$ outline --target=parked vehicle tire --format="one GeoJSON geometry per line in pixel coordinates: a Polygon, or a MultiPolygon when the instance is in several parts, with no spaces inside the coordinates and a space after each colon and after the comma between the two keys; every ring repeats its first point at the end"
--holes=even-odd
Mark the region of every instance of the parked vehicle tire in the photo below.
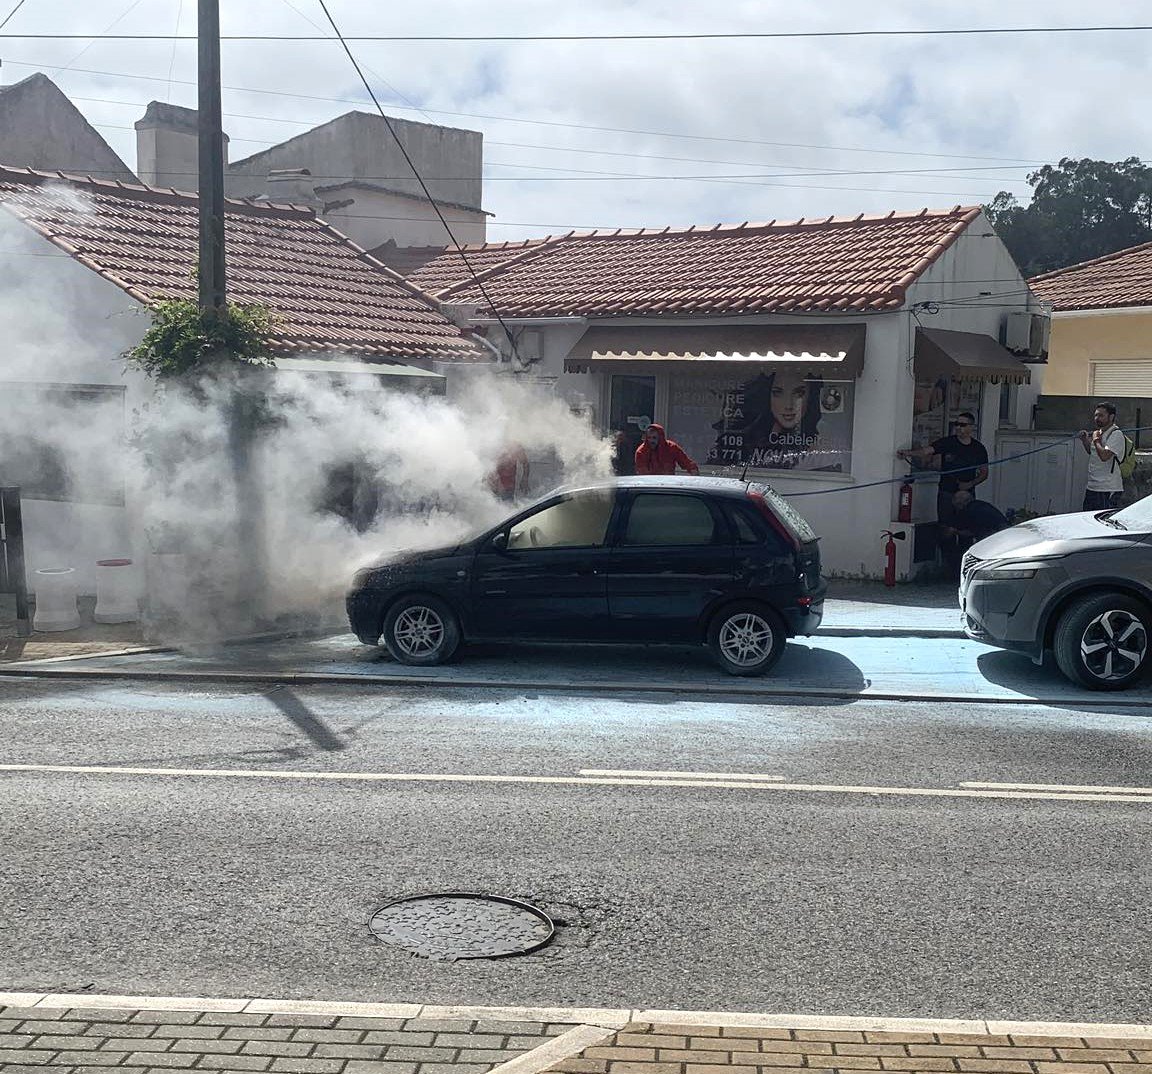
{"type": "Polygon", "coordinates": [[[1133,685],[1147,676],[1152,663],[1152,614],[1144,604],[1126,595],[1103,593],[1084,597],[1070,605],[1062,614],[1054,634],[1053,649],[1057,664],[1064,675],[1077,684],[1096,690],[1118,690],[1133,685]]]}
{"type": "Polygon", "coordinates": [[[457,617],[445,602],[431,595],[414,594],[402,598],[391,607],[384,621],[383,642],[394,659],[403,664],[415,666],[432,666],[445,663],[454,656],[462,640],[461,631],[457,617]]]}
{"type": "Polygon", "coordinates": [[[765,606],[751,602],[743,602],[724,608],[713,618],[708,631],[707,644],[719,666],[730,674],[738,676],[756,676],[766,674],[779,659],[786,643],[786,633],[782,622],[777,614],[765,606]]]}

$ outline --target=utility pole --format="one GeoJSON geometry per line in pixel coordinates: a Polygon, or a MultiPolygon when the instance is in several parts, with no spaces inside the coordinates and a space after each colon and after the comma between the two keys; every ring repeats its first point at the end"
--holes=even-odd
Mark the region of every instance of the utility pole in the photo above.
{"type": "MultiPolygon", "coordinates": [[[[225,315],[227,302],[225,240],[224,145],[222,122],[219,0],[198,0],[198,93],[199,251],[198,282],[199,304],[202,314],[208,317],[225,315]]],[[[247,625],[257,625],[262,619],[265,574],[262,493],[256,473],[256,418],[258,399],[251,381],[237,374],[227,406],[229,456],[236,494],[236,565],[234,619],[247,625]]],[[[227,361],[228,355],[215,355],[213,359],[227,361]]]]}
{"type": "Polygon", "coordinates": [[[219,7],[219,0],[198,0],[198,35],[199,263],[198,278],[200,307],[205,312],[223,310],[226,300],[224,188],[224,145],[222,125],[219,7]]]}

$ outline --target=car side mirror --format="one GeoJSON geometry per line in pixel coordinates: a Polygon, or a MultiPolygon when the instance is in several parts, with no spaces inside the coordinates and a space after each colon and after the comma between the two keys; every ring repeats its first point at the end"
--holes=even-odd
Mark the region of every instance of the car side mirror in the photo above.
{"type": "Polygon", "coordinates": [[[495,551],[502,554],[507,553],[508,549],[509,531],[502,531],[492,537],[488,545],[495,551]]]}

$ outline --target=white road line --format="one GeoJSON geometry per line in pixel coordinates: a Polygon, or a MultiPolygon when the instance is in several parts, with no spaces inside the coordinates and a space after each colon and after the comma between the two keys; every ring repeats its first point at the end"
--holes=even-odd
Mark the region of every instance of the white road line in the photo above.
{"type": "Polygon", "coordinates": [[[278,771],[231,769],[142,768],[111,766],[0,764],[0,772],[163,777],[411,783],[510,784],[530,784],[706,788],[898,797],[966,798],[1152,804],[1152,794],[1111,794],[956,788],[796,784],[714,779],[685,780],[565,776],[416,773],[381,773],[278,771]]]}
{"type": "Polygon", "coordinates": [[[958,785],[965,788],[999,790],[1013,790],[1084,793],[1152,795],[1152,788],[1148,787],[1093,785],[1072,785],[986,782],[972,781],[963,781],[958,785]]]}
{"type": "Polygon", "coordinates": [[[754,773],[681,771],[677,770],[638,770],[582,769],[577,773],[581,776],[638,777],[696,779],[730,779],[784,782],[786,777],[754,773]]]}

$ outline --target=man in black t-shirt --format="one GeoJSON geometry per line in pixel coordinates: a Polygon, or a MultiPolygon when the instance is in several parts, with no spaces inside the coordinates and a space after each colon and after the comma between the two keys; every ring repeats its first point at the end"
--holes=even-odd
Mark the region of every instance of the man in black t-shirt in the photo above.
{"type": "Polygon", "coordinates": [[[949,525],[956,514],[952,496],[959,491],[969,492],[975,498],[975,488],[988,478],[988,454],[983,444],[974,438],[975,418],[971,412],[961,412],[953,424],[954,434],[936,440],[925,448],[897,451],[898,456],[902,459],[934,464],[938,456],[940,473],[937,500],[937,520],[943,526],[949,525]]]}

